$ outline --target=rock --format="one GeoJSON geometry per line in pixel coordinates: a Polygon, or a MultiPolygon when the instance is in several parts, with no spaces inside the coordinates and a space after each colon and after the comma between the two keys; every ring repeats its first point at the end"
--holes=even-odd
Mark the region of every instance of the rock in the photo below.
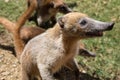
{"type": "Polygon", "coordinates": [[[11,73],[7,71],[0,74],[4,75],[2,76],[6,76],[10,74],[11,73]]]}

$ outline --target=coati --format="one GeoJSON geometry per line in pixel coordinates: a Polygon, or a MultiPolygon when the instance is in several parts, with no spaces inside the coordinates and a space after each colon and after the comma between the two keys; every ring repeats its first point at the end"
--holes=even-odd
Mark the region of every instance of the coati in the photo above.
{"type": "MultiPolygon", "coordinates": [[[[51,27],[53,27],[56,22],[56,16],[58,12],[65,14],[73,11],[65,4],[63,0],[37,0],[37,4],[38,4],[34,14],[29,19],[29,21],[34,21],[35,22],[37,26],[47,29],[51,27]]],[[[28,8],[30,4],[30,0],[28,0],[28,8]]]]}
{"type": "Polygon", "coordinates": [[[20,59],[22,66],[22,80],[30,80],[32,76],[38,76],[42,79],[40,80],[54,80],[53,74],[61,69],[61,67],[66,66],[68,66],[75,70],[79,70],[74,60],[75,55],[78,53],[79,49],[79,43],[78,45],[79,40],[86,38],[100,37],[103,36],[103,32],[106,31],[110,30],[113,28],[114,24],[113,22],[103,22],[95,20],[89,17],[85,14],[76,12],[71,12],[58,19],[58,21],[54,27],[49,29],[43,33],[32,39],[26,45],[24,49],[20,59]],[[69,66],[70,65],[72,66],[69,66]]]}

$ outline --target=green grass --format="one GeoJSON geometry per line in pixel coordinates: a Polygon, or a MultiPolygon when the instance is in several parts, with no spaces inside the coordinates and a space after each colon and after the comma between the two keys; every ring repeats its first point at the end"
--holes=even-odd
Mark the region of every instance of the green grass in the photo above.
{"type": "MultiPolygon", "coordinates": [[[[100,78],[102,80],[116,80],[117,77],[120,76],[120,28],[120,1],[118,0],[64,0],[67,2],[72,2],[70,3],[76,2],[78,6],[74,7],[73,10],[78,11],[84,13],[85,13],[91,17],[97,19],[97,20],[108,21],[115,21],[116,23],[114,28],[112,31],[106,32],[104,36],[100,38],[98,38],[83,40],[83,41],[88,49],[96,53],[98,55],[94,58],[90,58],[78,57],[77,58],[82,67],[86,72],[92,76],[100,78]]],[[[24,0],[12,0],[8,3],[5,3],[4,0],[0,0],[0,16],[3,16],[8,18],[13,21],[15,21],[23,12],[26,7],[26,4],[24,0]]],[[[4,30],[1,25],[0,28],[1,31],[4,30]]]]}

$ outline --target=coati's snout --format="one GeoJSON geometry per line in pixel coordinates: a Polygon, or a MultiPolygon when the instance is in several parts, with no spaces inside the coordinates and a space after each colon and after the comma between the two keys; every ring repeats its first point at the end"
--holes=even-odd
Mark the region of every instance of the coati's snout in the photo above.
{"type": "Polygon", "coordinates": [[[75,36],[77,37],[79,36],[81,38],[98,37],[102,36],[104,31],[112,30],[113,27],[115,23],[111,22],[104,22],[92,19],[93,18],[89,18],[87,15],[80,13],[76,12],[72,12],[64,16],[58,20],[59,25],[62,27],[63,33],[64,31],[67,35],[71,36],[75,36]]]}
{"type": "Polygon", "coordinates": [[[65,4],[63,4],[59,6],[58,7],[59,12],[65,14],[73,11],[64,3],[65,4]]]}
{"type": "Polygon", "coordinates": [[[81,17],[79,24],[80,22],[80,25],[82,29],[85,33],[86,36],[95,37],[97,37],[98,35],[98,37],[103,35],[103,31],[113,30],[112,29],[115,23],[111,22],[104,22],[96,20],[86,17],[82,18],[81,17]]]}
{"type": "Polygon", "coordinates": [[[50,1],[51,8],[50,6],[51,10],[55,10],[61,13],[65,14],[73,11],[65,4],[67,3],[65,3],[61,0],[60,1],[56,0],[55,0],[51,2],[50,1]]]}

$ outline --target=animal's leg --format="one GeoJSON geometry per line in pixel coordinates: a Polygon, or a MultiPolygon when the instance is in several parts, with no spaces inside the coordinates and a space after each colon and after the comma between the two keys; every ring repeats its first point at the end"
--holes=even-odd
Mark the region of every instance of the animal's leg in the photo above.
{"type": "Polygon", "coordinates": [[[50,68],[49,69],[50,66],[42,64],[38,64],[38,68],[40,73],[40,75],[42,79],[43,80],[54,80],[52,72],[50,68]]]}
{"type": "Polygon", "coordinates": [[[71,60],[66,64],[64,64],[66,65],[62,67],[60,71],[54,74],[55,78],[57,78],[59,80],[79,80],[79,71],[78,64],[74,61],[76,60],[71,60]]]}
{"type": "Polygon", "coordinates": [[[26,71],[23,69],[22,70],[22,76],[21,80],[30,80],[30,78],[26,71]]]}
{"type": "Polygon", "coordinates": [[[77,62],[76,63],[75,59],[73,59],[69,61],[65,66],[71,70],[75,75],[75,80],[79,80],[79,70],[77,62]]]}

